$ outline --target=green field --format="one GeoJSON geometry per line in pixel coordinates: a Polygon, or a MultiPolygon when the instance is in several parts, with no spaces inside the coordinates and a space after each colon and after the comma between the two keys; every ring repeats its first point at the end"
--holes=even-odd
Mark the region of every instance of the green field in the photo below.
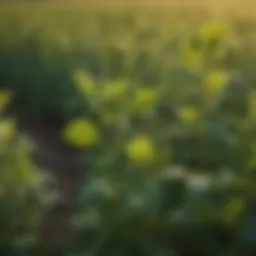
{"type": "Polygon", "coordinates": [[[0,142],[5,146],[0,151],[0,157],[7,160],[0,163],[0,184],[4,189],[4,194],[0,188],[1,230],[10,230],[1,234],[0,252],[4,255],[34,255],[151,256],[230,256],[255,255],[256,215],[256,161],[255,141],[256,127],[256,35],[255,4],[251,1],[219,1],[209,4],[204,1],[182,2],[131,1],[127,3],[113,0],[92,3],[80,1],[0,4],[0,81],[3,91],[0,95],[0,111],[4,108],[10,96],[9,89],[14,95],[9,113],[18,120],[17,131],[13,122],[1,115],[0,126],[0,142]],[[63,198],[61,206],[54,201],[47,185],[38,175],[37,167],[47,168],[50,175],[56,176],[63,198]],[[33,137],[39,149],[30,157],[27,143],[21,132],[33,137]],[[25,146],[17,154],[16,145],[20,144],[25,146]],[[20,219],[15,222],[14,211],[19,213],[20,219]],[[15,189],[19,183],[20,195],[15,189]]]}

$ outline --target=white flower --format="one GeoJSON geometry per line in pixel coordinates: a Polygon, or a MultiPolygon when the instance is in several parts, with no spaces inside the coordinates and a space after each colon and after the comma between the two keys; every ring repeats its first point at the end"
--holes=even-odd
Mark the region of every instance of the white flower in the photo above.
{"type": "Polygon", "coordinates": [[[186,183],[189,188],[193,190],[204,190],[208,188],[212,183],[212,175],[207,174],[195,173],[190,173],[186,175],[186,183]]]}
{"type": "Polygon", "coordinates": [[[92,186],[92,190],[94,193],[98,193],[107,197],[108,198],[113,198],[115,194],[113,187],[104,179],[98,179],[94,181],[91,186],[92,186]]]}
{"type": "Polygon", "coordinates": [[[88,227],[94,228],[99,226],[101,218],[99,211],[96,209],[92,209],[94,208],[87,210],[83,213],[81,213],[78,215],[73,219],[73,223],[78,229],[85,226],[88,227]]]}
{"type": "Polygon", "coordinates": [[[234,180],[235,176],[233,171],[229,169],[223,169],[225,170],[221,170],[219,174],[216,176],[215,183],[216,185],[223,186],[230,184],[234,180]]]}
{"type": "Polygon", "coordinates": [[[184,218],[185,214],[184,215],[184,210],[180,209],[178,209],[176,210],[171,212],[169,216],[169,220],[173,222],[173,221],[177,222],[175,221],[180,221],[184,218]]]}
{"type": "Polygon", "coordinates": [[[186,177],[186,173],[187,173],[185,168],[181,166],[175,166],[168,168],[169,169],[163,171],[163,178],[166,179],[182,179],[186,177]]]}
{"type": "Polygon", "coordinates": [[[145,200],[144,201],[144,197],[140,194],[135,194],[131,195],[128,199],[128,203],[130,206],[131,207],[135,209],[139,209],[143,208],[145,200]]]}

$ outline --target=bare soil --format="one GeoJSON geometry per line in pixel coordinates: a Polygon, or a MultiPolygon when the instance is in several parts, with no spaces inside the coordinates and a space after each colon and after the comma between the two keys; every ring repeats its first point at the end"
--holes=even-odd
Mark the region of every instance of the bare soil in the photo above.
{"type": "Polygon", "coordinates": [[[36,164],[48,172],[55,182],[53,183],[54,189],[59,192],[61,199],[51,210],[48,214],[42,226],[42,231],[41,233],[43,241],[53,243],[56,241],[66,241],[64,240],[73,234],[72,230],[70,226],[70,218],[74,210],[77,196],[79,189],[84,181],[84,169],[81,162],[79,160],[79,153],[74,149],[69,147],[62,142],[60,136],[61,125],[54,123],[46,123],[39,119],[34,118],[24,109],[20,106],[13,106],[7,110],[7,114],[15,117],[18,122],[19,130],[33,138],[37,145],[37,150],[33,152],[32,156],[36,164]]]}

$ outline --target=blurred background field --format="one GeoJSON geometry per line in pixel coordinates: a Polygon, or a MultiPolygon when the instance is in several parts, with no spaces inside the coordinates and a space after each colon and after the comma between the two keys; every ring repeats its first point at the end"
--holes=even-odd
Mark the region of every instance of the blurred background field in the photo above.
{"type": "Polygon", "coordinates": [[[256,255],[256,192],[255,188],[256,178],[255,124],[256,114],[256,22],[255,18],[256,4],[249,0],[243,1],[228,0],[212,2],[183,0],[179,2],[169,1],[81,1],[4,1],[0,5],[0,104],[1,111],[0,128],[0,178],[0,230],[1,234],[0,251],[3,255],[59,255],[128,256],[133,255],[224,256],[256,255]]]}

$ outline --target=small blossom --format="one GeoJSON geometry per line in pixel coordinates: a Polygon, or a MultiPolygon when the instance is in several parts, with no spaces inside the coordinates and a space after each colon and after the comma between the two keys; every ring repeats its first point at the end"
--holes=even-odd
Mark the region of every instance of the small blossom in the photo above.
{"type": "Polygon", "coordinates": [[[205,80],[204,89],[206,94],[210,96],[214,96],[217,95],[223,91],[224,89],[228,84],[229,80],[229,76],[227,73],[227,72],[220,70],[214,70],[207,74],[206,78],[205,76],[205,80]]]}
{"type": "Polygon", "coordinates": [[[106,85],[105,86],[103,89],[103,97],[109,102],[117,102],[115,101],[121,102],[124,97],[126,93],[128,88],[126,83],[122,81],[113,81],[115,82],[111,82],[106,85]]]}
{"type": "Polygon", "coordinates": [[[185,168],[184,168],[180,166],[174,166],[169,168],[163,172],[163,178],[168,179],[182,179],[186,176],[186,172],[185,168]]]}
{"type": "Polygon", "coordinates": [[[194,123],[199,120],[200,116],[199,111],[194,108],[190,107],[182,107],[178,112],[179,119],[182,124],[189,125],[194,123]]]}
{"type": "Polygon", "coordinates": [[[74,76],[74,80],[80,91],[81,92],[86,95],[90,96],[94,95],[96,90],[96,86],[94,81],[92,77],[87,73],[83,71],[79,70],[75,72],[74,76]]]}
{"type": "Polygon", "coordinates": [[[226,37],[227,33],[227,27],[223,23],[216,21],[214,22],[212,22],[204,24],[201,28],[199,33],[201,38],[206,41],[212,40],[213,39],[217,39],[222,40],[226,37]]]}
{"type": "Polygon", "coordinates": [[[151,141],[148,137],[144,136],[136,136],[127,144],[126,149],[126,153],[131,162],[136,165],[151,165],[154,161],[156,157],[156,152],[154,147],[151,141]]]}
{"type": "Polygon", "coordinates": [[[130,196],[129,197],[128,202],[131,207],[137,209],[139,209],[143,208],[144,202],[144,197],[142,195],[138,194],[134,194],[130,196]]]}
{"type": "Polygon", "coordinates": [[[186,183],[189,188],[197,190],[203,190],[209,187],[212,183],[212,179],[211,175],[203,174],[199,174],[191,173],[186,175],[186,183]]]}
{"type": "Polygon", "coordinates": [[[3,111],[8,105],[13,97],[13,94],[8,90],[4,90],[0,92],[0,111],[3,111]]]}
{"type": "Polygon", "coordinates": [[[133,109],[135,113],[146,113],[152,111],[156,107],[157,99],[158,101],[158,97],[157,93],[153,90],[151,89],[147,89],[143,88],[145,89],[141,89],[136,92],[133,102],[133,109]]]}
{"type": "Polygon", "coordinates": [[[95,145],[99,140],[99,133],[98,129],[94,123],[88,120],[79,119],[75,119],[77,120],[74,120],[69,123],[64,131],[63,136],[65,141],[70,144],[79,147],[85,147],[95,145]]]}

